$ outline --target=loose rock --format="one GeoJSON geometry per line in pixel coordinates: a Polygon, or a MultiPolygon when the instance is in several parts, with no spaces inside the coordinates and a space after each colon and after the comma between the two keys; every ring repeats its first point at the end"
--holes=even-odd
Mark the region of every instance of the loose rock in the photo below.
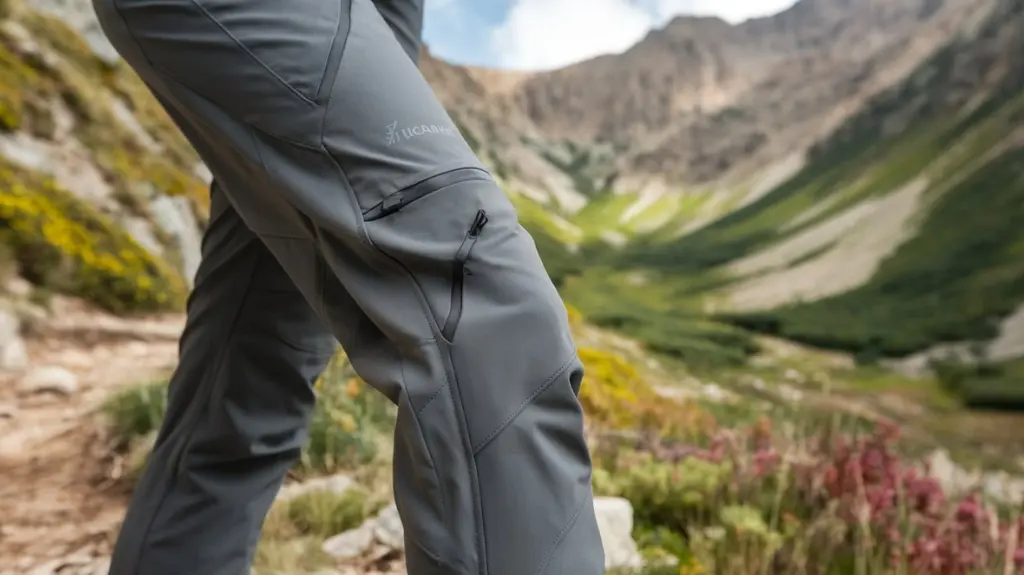
{"type": "Polygon", "coordinates": [[[339,474],[327,477],[313,479],[306,481],[285,486],[280,491],[277,497],[277,501],[287,501],[308,493],[315,491],[328,491],[336,495],[343,494],[353,487],[354,481],[346,475],[339,474]]]}
{"type": "Polygon", "coordinates": [[[75,374],[64,368],[55,366],[43,366],[30,371],[22,380],[19,387],[23,392],[32,393],[55,393],[63,395],[72,395],[78,390],[78,379],[75,374]]]}
{"type": "Polygon", "coordinates": [[[370,550],[374,543],[374,532],[375,526],[372,520],[364,522],[360,527],[329,538],[322,546],[324,553],[341,560],[349,560],[362,556],[370,550]]]}
{"type": "Polygon", "coordinates": [[[26,367],[28,363],[27,351],[21,335],[21,323],[18,317],[12,312],[6,309],[0,308],[0,371],[13,371],[20,370],[26,367]]]}
{"type": "Polygon", "coordinates": [[[597,497],[595,501],[595,511],[605,554],[605,570],[618,569],[639,569],[643,567],[643,560],[640,554],[636,542],[632,539],[633,519],[633,509],[631,503],[624,498],[608,497],[597,497]]]}

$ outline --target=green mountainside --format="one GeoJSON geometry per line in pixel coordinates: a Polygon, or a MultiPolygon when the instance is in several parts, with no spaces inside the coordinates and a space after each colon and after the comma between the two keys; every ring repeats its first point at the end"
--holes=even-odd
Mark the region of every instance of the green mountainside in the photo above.
{"type": "MultiPolygon", "coordinates": [[[[952,1],[898,0],[886,8],[850,5],[836,0],[804,0],[780,15],[735,26],[705,19],[678,18],[627,52],[540,74],[516,74],[454,66],[425,54],[423,70],[467,138],[508,191],[564,297],[592,323],[640,340],[651,351],[697,370],[744,367],[763,349],[763,335],[853,355],[863,364],[881,363],[905,371],[949,352],[965,361],[939,363],[947,377],[982,401],[1012,393],[1024,348],[1024,230],[1018,223],[1024,209],[1024,8],[1015,0],[985,0],[969,7],[952,1]],[[850,57],[848,48],[866,30],[877,30],[885,40],[850,57]],[[698,167],[652,178],[650,167],[667,163],[698,167]],[[618,96],[600,83],[606,73],[622,86],[618,96]],[[687,74],[705,74],[711,83],[690,83],[687,74]]],[[[104,59],[59,18],[32,11],[20,0],[5,0],[0,38],[0,142],[2,259],[42,289],[82,295],[116,312],[180,307],[196,259],[206,205],[204,176],[192,151],[123,63],[104,59]],[[68,157],[85,172],[63,169],[68,157]]]]}
{"type": "Polygon", "coordinates": [[[830,135],[810,147],[804,167],[760,197],[741,206],[720,208],[723,214],[681,235],[674,231],[720,190],[664,195],[637,211],[638,193],[584,190],[593,199],[581,210],[563,218],[579,230],[570,249],[552,221],[554,210],[532,207],[521,210],[567,300],[595,322],[637,336],[655,350],[677,356],[689,363],[738,363],[757,350],[752,334],[767,334],[856,355],[863,362],[902,358],[946,345],[963,344],[989,363],[971,393],[981,402],[1023,386],[1018,362],[1000,363],[1024,355],[1024,340],[1009,342],[999,354],[988,354],[984,348],[1015,327],[1007,324],[1024,302],[1024,83],[1024,10],[1019,2],[1002,2],[970,37],[955,37],[898,83],[869,100],[830,135]],[[616,243],[600,239],[611,230],[625,238],[616,243]],[[639,223],[660,219],[647,231],[639,223]]]}

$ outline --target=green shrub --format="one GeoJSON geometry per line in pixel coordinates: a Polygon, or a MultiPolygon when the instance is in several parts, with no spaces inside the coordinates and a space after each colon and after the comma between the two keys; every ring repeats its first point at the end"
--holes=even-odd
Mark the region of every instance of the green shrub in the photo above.
{"type": "Polygon", "coordinates": [[[140,245],[126,232],[103,215],[49,180],[0,162],[0,244],[6,245],[14,254],[26,279],[42,287],[80,297],[114,313],[176,309],[182,309],[188,289],[180,274],[140,245]]]}
{"type": "Polygon", "coordinates": [[[167,389],[166,382],[153,382],[124,389],[111,397],[100,407],[107,419],[109,432],[123,447],[160,429],[165,413],[167,404],[167,389]]]}
{"type": "Polygon", "coordinates": [[[380,505],[372,503],[367,491],[360,487],[354,487],[340,494],[325,490],[318,490],[303,494],[281,503],[287,519],[297,534],[316,536],[324,539],[357,527],[380,509],[380,505]]]}
{"type": "MultiPolygon", "coordinates": [[[[395,409],[383,395],[362,383],[352,372],[344,355],[339,353],[317,383],[319,395],[309,428],[309,437],[294,471],[299,476],[321,475],[345,471],[373,472],[371,463],[386,455],[380,448],[388,446],[395,421],[395,409]]],[[[110,433],[123,450],[130,451],[146,445],[147,436],[159,429],[165,414],[167,386],[166,381],[127,388],[115,394],[105,402],[101,409],[106,416],[110,433]]],[[[135,452],[131,459],[144,461],[144,456],[135,452]]]]}

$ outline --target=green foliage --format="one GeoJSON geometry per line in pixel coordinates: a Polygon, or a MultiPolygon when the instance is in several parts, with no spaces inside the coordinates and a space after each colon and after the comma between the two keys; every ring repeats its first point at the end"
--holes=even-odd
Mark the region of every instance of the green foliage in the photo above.
{"type": "Polygon", "coordinates": [[[25,278],[44,288],[81,297],[115,313],[176,309],[183,307],[187,287],[180,275],[137,243],[128,233],[94,209],[47,179],[0,162],[0,242],[13,252],[25,278]]]}
{"type": "Polygon", "coordinates": [[[932,368],[945,388],[962,399],[967,405],[977,408],[991,408],[1024,410],[1024,360],[1001,362],[964,362],[950,359],[934,362],[932,368]]]}
{"type": "Polygon", "coordinates": [[[126,389],[108,399],[100,408],[106,417],[111,435],[123,445],[158,431],[166,411],[167,401],[166,382],[159,381],[140,385],[126,389]]]}
{"type": "Polygon", "coordinates": [[[356,486],[339,494],[329,490],[314,490],[283,502],[281,511],[294,534],[316,536],[322,538],[327,538],[357,527],[380,508],[379,503],[372,503],[369,492],[364,488],[356,486]]]}
{"type": "Polygon", "coordinates": [[[882,264],[870,283],[852,291],[823,300],[759,314],[722,316],[738,325],[822,347],[853,350],[866,362],[880,357],[909,354],[941,342],[990,339],[998,333],[999,319],[1010,314],[1024,297],[1024,229],[1020,224],[1024,213],[1024,147],[1000,155],[937,199],[922,223],[919,232],[882,264]]]}
{"type": "Polygon", "coordinates": [[[208,194],[206,187],[192,171],[198,159],[178,130],[142,83],[126,64],[120,63],[111,69],[98,59],[81,37],[60,19],[34,11],[18,2],[15,20],[26,28],[43,51],[56,57],[41,58],[17,52],[14,39],[0,33],[0,130],[26,129],[41,137],[52,137],[54,128],[51,103],[59,98],[75,116],[74,132],[120,198],[137,203],[141,188],[152,186],[156,191],[190,198],[200,219],[208,213],[208,194]],[[160,143],[162,150],[149,149],[117,118],[112,109],[114,94],[122,96],[136,113],[141,125],[160,143]]]}
{"type": "MultiPolygon", "coordinates": [[[[309,437],[294,471],[299,476],[319,475],[359,469],[369,464],[381,455],[380,448],[387,445],[395,419],[395,410],[384,396],[367,386],[354,376],[345,356],[339,353],[317,383],[320,392],[309,429],[309,437]]],[[[102,411],[106,415],[111,436],[126,451],[160,428],[165,413],[167,386],[164,381],[126,389],[114,395],[105,402],[102,411]]]]}
{"type": "Polygon", "coordinates": [[[660,277],[638,278],[612,269],[595,267],[564,280],[562,287],[563,297],[582,312],[592,324],[616,330],[641,342],[651,351],[685,362],[688,367],[695,369],[742,364],[759,349],[754,340],[741,330],[708,320],[691,294],[713,280],[694,278],[689,279],[660,277]]]}
{"type": "Polygon", "coordinates": [[[575,189],[586,196],[594,196],[608,190],[598,184],[595,177],[591,172],[600,158],[590,150],[571,141],[565,141],[562,147],[563,155],[549,150],[542,151],[542,156],[549,162],[571,178],[575,189]]]}
{"type": "Polygon", "coordinates": [[[52,114],[49,107],[49,100],[55,93],[55,85],[27,61],[13,50],[13,42],[0,30],[0,131],[27,130],[37,135],[46,137],[52,134],[53,126],[52,114]]]}

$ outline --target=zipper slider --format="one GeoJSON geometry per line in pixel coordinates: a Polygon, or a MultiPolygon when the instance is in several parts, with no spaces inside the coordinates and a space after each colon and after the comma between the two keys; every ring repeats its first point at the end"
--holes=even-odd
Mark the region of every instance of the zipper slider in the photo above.
{"type": "Polygon", "coordinates": [[[381,208],[381,216],[389,215],[400,210],[404,202],[404,196],[402,192],[398,192],[386,198],[382,201],[381,208]]]}
{"type": "Polygon", "coordinates": [[[485,210],[481,209],[477,212],[474,222],[469,231],[469,237],[475,237],[479,235],[488,221],[488,218],[485,210]]]}

